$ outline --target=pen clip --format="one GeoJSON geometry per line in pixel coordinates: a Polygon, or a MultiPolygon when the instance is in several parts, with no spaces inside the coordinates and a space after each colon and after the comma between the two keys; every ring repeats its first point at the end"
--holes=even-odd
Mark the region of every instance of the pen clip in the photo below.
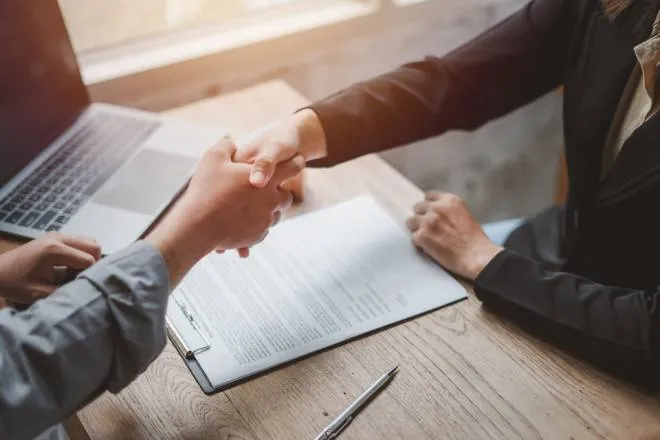
{"type": "Polygon", "coordinates": [[[328,432],[327,432],[326,436],[327,440],[334,439],[353,421],[354,417],[355,416],[348,416],[342,423],[342,424],[328,432]]]}

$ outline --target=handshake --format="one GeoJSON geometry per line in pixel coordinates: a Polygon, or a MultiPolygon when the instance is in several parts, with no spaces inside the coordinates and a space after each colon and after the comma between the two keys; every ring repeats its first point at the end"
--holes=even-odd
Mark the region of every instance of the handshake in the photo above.
{"type": "MultiPolygon", "coordinates": [[[[292,205],[293,195],[284,183],[303,172],[305,161],[326,157],[326,138],[318,117],[310,110],[302,110],[277,127],[238,150],[230,139],[225,139],[205,153],[183,196],[146,238],[162,255],[169,270],[170,283],[173,288],[194,264],[208,253],[236,249],[243,258],[248,256],[249,248],[265,239],[269,228],[280,220],[282,211],[292,205]]],[[[414,214],[407,222],[413,243],[446,268],[463,277],[473,280],[502,248],[493,244],[459,198],[446,193],[432,192],[414,207],[414,214]]],[[[102,255],[97,243],[87,238],[49,234],[0,257],[0,294],[13,291],[14,297],[5,296],[18,303],[30,303],[49,294],[56,288],[52,267],[61,265],[82,271],[95,263],[102,255]]]]}
{"type": "MultiPolygon", "coordinates": [[[[312,133],[304,124],[297,121],[293,124],[286,124],[247,145],[239,151],[231,139],[224,139],[205,153],[183,196],[167,215],[146,238],[161,252],[170,270],[170,281],[174,286],[198,260],[210,252],[236,249],[243,258],[249,255],[249,247],[261,242],[266,236],[269,228],[280,220],[282,211],[288,208],[293,203],[293,193],[282,184],[302,173],[306,160],[323,155],[322,151],[314,152],[308,147],[315,142],[303,143],[301,137],[312,133]],[[307,151],[302,151],[301,145],[308,145],[307,151]]],[[[301,115],[293,118],[305,118],[305,110],[301,115]]]]}
{"type": "MultiPolygon", "coordinates": [[[[243,258],[248,256],[249,248],[265,238],[269,228],[280,220],[282,211],[292,205],[293,195],[284,183],[300,174],[305,166],[305,159],[312,159],[324,155],[324,151],[312,151],[312,145],[326,146],[320,122],[310,110],[303,110],[290,118],[286,123],[246,145],[239,152],[231,139],[223,139],[204,154],[183,196],[149,234],[145,239],[161,253],[169,270],[170,286],[174,287],[194,264],[208,253],[236,249],[243,258]]],[[[51,234],[45,235],[12,251],[0,255],[0,295],[15,304],[30,304],[51,294],[58,286],[53,267],[62,266],[79,271],[85,270],[101,258],[101,248],[92,238],[51,234]]]]}

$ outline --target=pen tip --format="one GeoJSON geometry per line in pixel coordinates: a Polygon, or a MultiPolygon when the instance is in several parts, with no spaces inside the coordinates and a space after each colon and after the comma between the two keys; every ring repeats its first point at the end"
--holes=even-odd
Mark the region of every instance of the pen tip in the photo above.
{"type": "Polygon", "coordinates": [[[395,365],[394,368],[393,367],[389,373],[391,375],[396,374],[398,372],[399,368],[399,366],[397,365],[395,365]]]}

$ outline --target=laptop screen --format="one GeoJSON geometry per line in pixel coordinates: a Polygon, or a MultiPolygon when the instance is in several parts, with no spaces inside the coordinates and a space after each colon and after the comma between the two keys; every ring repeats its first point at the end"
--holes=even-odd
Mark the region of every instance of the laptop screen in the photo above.
{"type": "Polygon", "coordinates": [[[86,89],[81,79],[73,50],[56,0],[20,1],[0,1],[0,107],[0,186],[6,183],[34,158],[79,115],[89,102],[86,89]]]}

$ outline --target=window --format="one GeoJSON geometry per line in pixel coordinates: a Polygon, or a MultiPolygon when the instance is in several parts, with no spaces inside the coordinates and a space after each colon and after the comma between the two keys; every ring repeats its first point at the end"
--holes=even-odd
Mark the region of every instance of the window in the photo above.
{"type": "MultiPolygon", "coordinates": [[[[160,37],[167,34],[204,28],[234,28],[259,21],[263,22],[305,10],[326,7],[330,4],[347,3],[341,0],[103,0],[59,0],[60,5],[76,51],[80,54],[117,45],[141,41],[151,37],[160,37]]],[[[356,3],[365,3],[365,0],[351,0],[356,3]]]]}

